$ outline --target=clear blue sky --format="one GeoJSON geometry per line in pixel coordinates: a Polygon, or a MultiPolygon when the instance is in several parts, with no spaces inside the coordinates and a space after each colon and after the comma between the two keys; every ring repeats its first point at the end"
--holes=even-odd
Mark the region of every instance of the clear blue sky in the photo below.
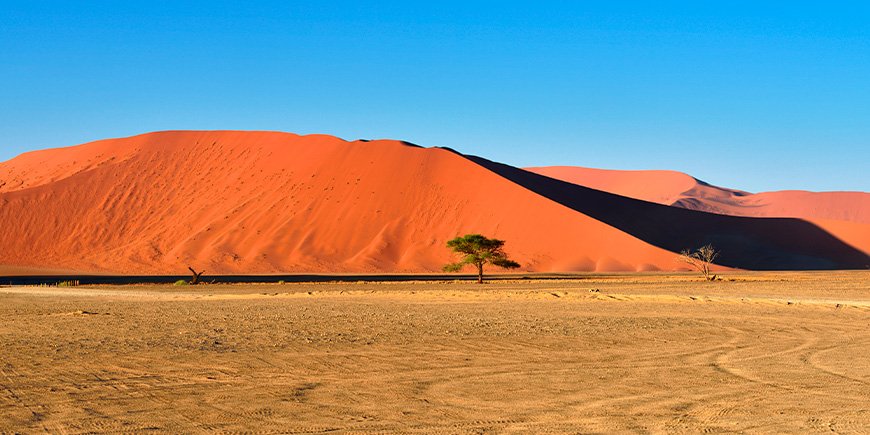
{"type": "Polygon", "coordinates": [[[445,146],[518,166],[573,165],[620,169],[676,169],[712,183],[752,191],[787,189],[870,191],[870,2],[666,2],[384,2],[328,2],[130,1],[4,1],[0,10],[0,161],[29,150],[168,129],[248,129],[333,134],[345,138],[396,138],[428,146],[445,146]]]}

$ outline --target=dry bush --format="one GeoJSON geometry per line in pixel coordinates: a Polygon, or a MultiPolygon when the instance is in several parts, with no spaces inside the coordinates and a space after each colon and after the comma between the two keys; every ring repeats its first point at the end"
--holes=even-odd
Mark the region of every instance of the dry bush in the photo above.
{"type": "Polygon", "coordinates": [[[711,267],[715,259],[718,257],[719,253],[710,243],[697,249],[693,252],[688,249],[682,250],[678,258],[680,261],[687,264],[701,273],[707,281],[712,281],[717,280],[718,276],[712,273],[711,267]]]}

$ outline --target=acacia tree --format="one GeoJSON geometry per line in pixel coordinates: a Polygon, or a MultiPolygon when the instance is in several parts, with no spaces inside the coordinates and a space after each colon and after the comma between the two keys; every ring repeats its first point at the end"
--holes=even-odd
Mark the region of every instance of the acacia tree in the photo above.
{"type": "Polygon", "coordinates": [[[711,267],[714,260],[718,257],[719,253],[710,243],[693,252],[688,249],[681,251],[679,258],[679,260],[689,265],[703,274],[704,278],[709,281],[713,281],[716,280],[717,276],[712,274],[711,267]]]}
{"type": "Polygon", "coordinates": [[[463,257],[458,262],[445,265],[443,269],[446,272],[458,272],[466,265],[473,265],[477,268],[478,276],[478,284],[483,283],[483,268],[485,264],[490,264],[504,268],[510,269],[520,267],[520,264],[509,259],[507,255],[502,248],[506,241],[495,239],[491,239],[479,234],[467,234],[467,235],[455,238],[447,242],[447,247],[463,257]]]}

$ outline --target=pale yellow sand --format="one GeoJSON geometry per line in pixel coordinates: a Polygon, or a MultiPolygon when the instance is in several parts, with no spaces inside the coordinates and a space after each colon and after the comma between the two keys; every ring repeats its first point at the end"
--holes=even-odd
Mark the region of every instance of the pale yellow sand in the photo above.
{"type": "Polygon", "coordinates": [[[72,288],[0,288],[0,431],[65,433],[166,431],[178,433],[249,430],[253,433],[394,432],[428,433],[715,432],[781,433],[785,432],[866,433],[870,428],[870,271],[820,273],[731,273],[733,281],[706,283],[689,276],[636,275],[561,281],[513,281],[478,286],[470,283],[403,283],[230,285],[194,287],[144,286],[72,288]]]}

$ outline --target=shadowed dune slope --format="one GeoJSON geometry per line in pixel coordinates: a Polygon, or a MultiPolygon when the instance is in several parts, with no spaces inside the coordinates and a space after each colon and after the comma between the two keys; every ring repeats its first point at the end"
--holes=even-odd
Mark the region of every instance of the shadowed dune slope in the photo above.
{"type": "Polygon", "coordinates": [[[845,242],[865,252],[870,252],[870,192],[823,192],[789,191],[764,192],[755,194],[711,185],[680,172],[651,170],[639,171],[607,170],[565,166],[527,168],[532,172],[571,183],[628,197],[688,209],[734,216],[759,217],[787,217],[800,218],[811,222],[845,242]]]}
{"type": "Polygon", "coordinates": [[[525,168],[526,170],[542,175],[591,188],[647,201],[689,209],[738,216],[761,217],[789,217],[832,220],[870,224],[870,192],[830,192],[782,191],[751,193],[711,185],[680,172],[652,170],[642,171],[608,170],[563,166],[525,168]]]}
{"type": "Polygon", "coordinates": [[[525,170],[549,177],[591,188],[642,200],[666,205],[670,205],[683,197],[683,193],[697,186],[699,181],[685,173],[663,170],[612,170],[567,166],[549,166],[522,168],[525,170]]]}
{"type": "MultiPolygon", "coordinates": [[[[708,213],[677,207],[671,207],[627,197],[559,180],[474,156],[466,156],[471,160],[516,183],[581,213],[598,219],[656,246],[673,251],[711,243],[722,251],[718,263],[732,267],[761,270],[782,269],[806,269],[867,268],[870,264],[870,257],[864,252],[844,242],[814,223],[794,218],[752,218],[708,213]]],[[[851,230],[840,228],[844,232],[851,230]]]]}
{"type": "Polygon", "coordinates": [[[445,247],[446,240],[466,232],[478,232],[507,240],[506,250],[529,271],[597,271],[671,270],[678,266],[673,254],[525,189],[445,149],[415,147],[399,141],[348,142],[329,136],[303,136],[273,132],[155,132],[129,138],[101,141],[70,148],[30,153],[0,164],[0,247],[0,264],[18,267],[37,267],[91,272],[137,274],[184,273],[188,265],[214,273],[341,272],[413,272],[436,271],[453,257],[445,247]]]}

